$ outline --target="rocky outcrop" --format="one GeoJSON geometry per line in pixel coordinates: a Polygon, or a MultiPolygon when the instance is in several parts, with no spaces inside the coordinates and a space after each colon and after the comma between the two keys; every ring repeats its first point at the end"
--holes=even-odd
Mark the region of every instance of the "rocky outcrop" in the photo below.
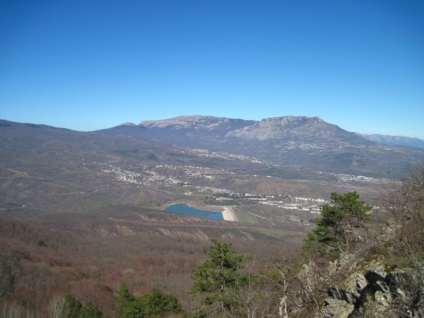
{"type": "Polygon", "coordinates": [[[336,318],[345,317],[351,318],[370,317],[380,317],[384,318],[399,317],[424,317],[424,267],[418,268],[408,268],[400,270],[396,270],[390,273],[380,271],[382,267],[374,263],[374,269],[369,269],[364,275],[359,272],[355,272],[348,277],[341,287],[330,287],[328,290],[328,296],[325,301],[325,305],[321,312],[321,317],[329,318],[332,317],[336,318]]]}
{"type": "Polygon", "coordinates": [[[387,265],[387,261],[382,255],[378,256],[378,248],[384,246],[386,253],[391,251],[388,242],[395,240],[398,227],[397,223],[389,221],[382,234],[376,238],[376,245],[352,254],[344,253],[336,262],[337,266],[330,272],[330,276],[336,276],[342,272],[347,273],[341,283],[328,288],[324,306],[321,311],[321,317],[328,318],[332,317],[337,318],[341,317],[356,318],[373,317],[377,318],[414,317],[424,317],[424,264],[415,261],[413,267],[396,268],[387,265]]]}

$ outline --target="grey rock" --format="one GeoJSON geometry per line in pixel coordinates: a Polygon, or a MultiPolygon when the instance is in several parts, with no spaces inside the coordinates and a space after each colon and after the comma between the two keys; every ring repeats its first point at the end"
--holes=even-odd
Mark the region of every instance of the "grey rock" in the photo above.
{"type": "Polygon", "coordinates": [[[364,276],[360,273],[352,273],[346,280],[344,284],[344,288],[332,287],[328,289],[328,297],[325,302],[325,306],[322,311],[323,317],[347,317],[351,318],[368,317],[386,318],[405,317],[424,317],[424,280],[423,270],[410,268],[396,271],[390,274],[382,275],[381,267],[374,263],[376,271],[369,270],[364,276]]]}
{"type": "Polygon", "coordinates": [[[340,300],[332,298],[328,298],[324,301],[326,302],[326,306],[324,308],[321,313],[325,318],[348,318],[349,316],[352,312],[354,308],[354,305],[348,303],[342,300],[340,300]]]}

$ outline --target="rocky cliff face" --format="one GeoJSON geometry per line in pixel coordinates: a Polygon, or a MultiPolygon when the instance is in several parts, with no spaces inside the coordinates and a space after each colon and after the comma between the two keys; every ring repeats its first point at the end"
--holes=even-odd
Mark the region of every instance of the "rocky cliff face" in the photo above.
{"type": "Polygon", "coordinates": [[[320,313],[322,317],[328,318],[333,317],[347,317],[351,318],[370,317],[382,318],[397,317],[424,317],[424,266],[417,268],[409,268],[387,272],[381,263],[377,262],[368,265],[364,271],[354,271],[340,287],[330,287],[328,290],[328,296],[325,300],[325,305],[320,313]]]}
{"type": "Polygon", "coordinates": [[[181,131],[186,131],[190,130],[199,131],[208,131],[214,134],[220,134],[224,137],[229,132],[240,128],[246,126],[252,125],[255,121],[237,119],[233,119],[209,116],[200,116],[182,116],[169,119],[159,120],[149,120],[140,122],[140,126],[156,130],[161,129],[181,131]]]}
{"type": "MultiPolygon", "coordinates": [[[[417,224],[423,225],[421,221],[416,221],[410,224],[404,224],[398,219],[391,219],[386,223],[378,227],[378,231],[374,231],[372,235],[368,232],[358,241],[356,246],[350,250],[344,252],[334,261],[330,261],[311,255],[306,263],[302,264],[295,280],[290,280],[293,287],[292,293],[285,293],[289,300],[290,314],[282,317],[359,318],[367,318],[424,317],[424,260],[422,246],[418,238],[423,236],[421,229],[411,233],[408,228],[417,224]]],[[[418,205],[416,209],[421,210],[418,205]]]]}
{"type": "MultiPolygon", "coordinates": [[[[362,318],[366,317],[381,318],[412,317],[424,317],[424,262],[415,266],[392,270],[384,264],[384,258],[368,261],[364,260],[364,255],[350,254],[345,254],[342,258],[324,267],[318,265],[312,261],[303,265],[297,277],[301,283],[301,290],[296,292],[293,301],[296,305],[291,312],[292,316],[303,317],[307,314],[304,311],[308,304],[315,303],[316,309],[307,311],[308,317],[333,318],[362,318]]],[[[285,318],[292,317],[286,314],[285,318]]]]}
{"type": "Polygon", "coordinates": [[[302,268],[299,278],[305,281],[307,287],[310,286],[314,292],[321,290],[309,282],[315,279],[325,295],[321,300],[321,306],[315,311],[315,317],[330,318],[361,318],[365,317],[382,318],[409,317],[424,317],[424,262],[419,260],[419,254],[398,250],[403,245],[398,245],[395,241],[399,239],[399,224],[391,222],[376,239],[373,244],[365,244],[363,248],[357,250],[353,253],[344,253],[335,261],[323,268],[312,262],[302,268]],[[389,260],[392,254],[398,255],[394,264],[389,260]]]}
{"type": "Polygon", "coordinates": [[[313,139],[318,140],[323,139],[351,141],[363,141],[362,138],[356,138],[350,133],[342,129],[335,125],[330,124],[317,117],[293,116],[288,116],[284,117],[280,117],[264,119],[260,121],[228,133],[227,137],[234,137],[261,140],[276,139],[313,139]]]}
{"type": "Polygon", "coordinates": [[[339,140],[348,141],[359,141],[367,143],[362,137],[344,130],[335,125],[330,124],[317,117],[297,116],[290,116],[269,118],[259,121],[235,119],[223,118],[208,116],[182,116],[174,118],[162,120],[156,120],[142,121],[139,125],[151,129],[168,129],[183,131],[183,130],[208,131],[215,134],[221,132],[221,137],[228,138],[237,138],[255,140],[286,139],[302,139],[306,138],[339,140]]]}

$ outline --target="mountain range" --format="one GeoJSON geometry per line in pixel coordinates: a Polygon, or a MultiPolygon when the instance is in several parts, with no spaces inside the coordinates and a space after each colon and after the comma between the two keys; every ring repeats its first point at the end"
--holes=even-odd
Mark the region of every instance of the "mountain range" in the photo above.
{"type": "MultiPolygon", "coordinates": [[[[159,286],[179,298],[187,309],[192,308],[193,298],[188,293],[193,271],[204,257],[204,247],[213,238],[229,242],[261,264],[270,264],[268,260],[291,259],[299,255],[303,240],[319,213],[319,206],[326,202],[332,192],[356,192],[368,203],[375,206],[375,220],[387,226],[380,207],[382,188],[397,182],[386,178],[405,178],[415,166],[424,161],[424,150],[419,148],[386,146],[372,141],[315,117],[280,117],[257,121],[199,116],[190,116],[157,121],[145,121],[138,125],[127,124],[96,132],[81,132],[48,126],[0,120],[0,273],[1,303],[17,304],[41,313],[36,316],[22,314],[14,316],[46,317],[53,300],[65,294],[73,295],[82,301],[95,303],[111,317],[116,316],[113,301],[116,288],[124,283],[141,294],[159,286]],[[175,202],[219,212],[228,207],[232,209],[237,218],[236,222],[209,220],[163,212],[165,207],[175,202]]],[[[378,249],[374,245],[357,255],[371,255],[374,264],[375,253],[393,253],[393,248],[387,249],[386,240],[378,249]]],[[[333,299],[338,309],[346,305],[333,299]]],[[[362,242],[381,242],[373,238],[362,242]]],[[[368,233],[378,233],[376,228],[368,233]]],[[[364,268],[362,259],[360,273],[364,268]]]]}
{"type": "Polygon", "coordinates": [[[424,150],[424,141],[420,139],[402,136],[395,136],[376,134],[361,134],[359,135],[369,140],[378,143],[391,146],[408,147],[423,148],[424,150]]]}
{"type": "Polygon", "coordinates": [[[318,117],[292,116],[269,118],[260,121],[236,119],[208,116],[182,116],[170,119],[142,121],[139,125],[128,123],[97,132],[105,134],[122,135],[141,137],[159,142],[188,147],[201,148],[213,151],[220,151],[249,156],[284,166],[302,167],[325,172],[343,173],[378,177],[399,178],[408,174],[414,166],[424,161],[424,149],[410,146],[420,144],[417,139],[414,143],[409,142],[408,147],[401,147],[410,139],[378,138],[349,132],[333,124],[328,123],[318,117]]]}

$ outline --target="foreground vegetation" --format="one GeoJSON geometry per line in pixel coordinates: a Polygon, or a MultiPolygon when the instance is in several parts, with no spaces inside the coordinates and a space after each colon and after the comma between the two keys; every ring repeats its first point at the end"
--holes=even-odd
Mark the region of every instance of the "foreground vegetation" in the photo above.
{"type": "MultiPolygon", "coordinates": [[[[385,211],[370,217],[371,208],[354,192],[332,193],[330,204],[323,205],[321,217],[316,220],[316,227],[310,231],[305,240],[302,254],[277,253],[273,256],[254,252],[259,246],[238,245],[236,240],[230,242],[221,236],[202,250],[196,241],[170,245],[170,250],[155,254],[145,252],[138,259],[139,265],[128,270],[112,257],[103,259],[103,269],[94,267],[96,256],[89,256],[93,249],[76,236],[54,232],[39,234],[49,230],[6,219],[1,222],[2,239],[0,253],[1,278],[0,283],[0,317],[184,317],[307,317],[314,316],[331,317],[418,317],[424,313],[424,271],[424,166],[401,183],[385,190],[385,211]],[[64,251],[54,247],[67,240],[76,244],[64,251]],[[179,247],[185,250],[185,259],[170,251],[179,247]],[[134,270],[148,273],[141,282],[134,270]],[[162,275],[168,278],[167,284],[153,280],[162,275]],[[74,259],[71,255],[87,255],[83,258],[74,259]]],[[[90,244],[104,249],[103,258],[107,255],[107,239],[101,243],[93,239],[90,244]]]]}

